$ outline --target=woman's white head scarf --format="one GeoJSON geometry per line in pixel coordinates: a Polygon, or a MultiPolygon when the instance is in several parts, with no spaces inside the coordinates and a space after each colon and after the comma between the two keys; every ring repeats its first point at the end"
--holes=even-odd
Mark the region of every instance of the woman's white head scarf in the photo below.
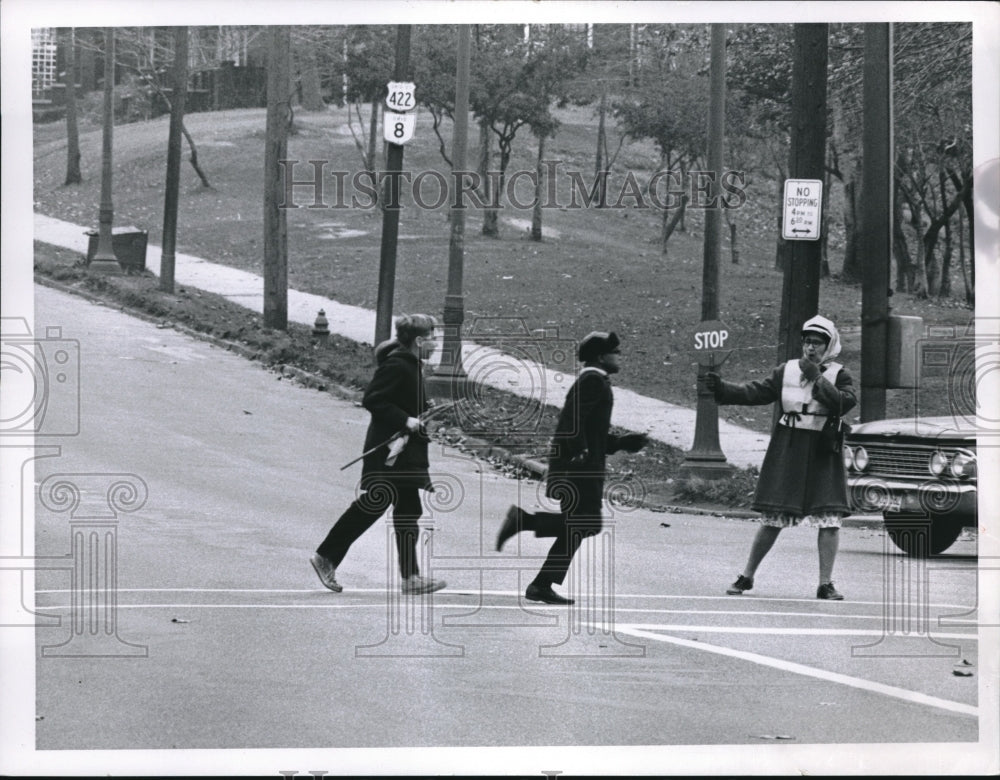
{"type": "Polygon", "coordinates": [[[834,359],[841,352],[841,343],[838,331],[832,321],[822,316],[818,315],[806,321],[802,327],[802,334],[809,332],[817,333],[829,339],[829,343],[821,361],[821,365],[828,363],[834,359]]]}

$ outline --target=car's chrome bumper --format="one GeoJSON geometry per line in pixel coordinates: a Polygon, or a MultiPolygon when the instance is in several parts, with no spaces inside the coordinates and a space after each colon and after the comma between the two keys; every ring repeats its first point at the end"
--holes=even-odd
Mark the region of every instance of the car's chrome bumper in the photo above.
{"type": "Polygon", "coordinates": [[[929,479],[920,481],[895,480],[848,472],[849,500],[853,510],[858,513],[923,514],[956,517],[971,525],[975,525],[977,520],[977,484],[966,481],[929,479]]]}

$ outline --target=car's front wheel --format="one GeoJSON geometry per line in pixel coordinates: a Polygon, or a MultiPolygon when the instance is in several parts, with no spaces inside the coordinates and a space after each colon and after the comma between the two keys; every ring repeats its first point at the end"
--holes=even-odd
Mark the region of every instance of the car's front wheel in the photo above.
{"type": "Polygon", "coordinates": [[[957,540],[963,529],[962,519],[940,515],[932,515],[930,518],[884,513],[884,524],[889,537],[898,548],[907,554],[916,557],[925,557],[942,553],[957,540]]]}

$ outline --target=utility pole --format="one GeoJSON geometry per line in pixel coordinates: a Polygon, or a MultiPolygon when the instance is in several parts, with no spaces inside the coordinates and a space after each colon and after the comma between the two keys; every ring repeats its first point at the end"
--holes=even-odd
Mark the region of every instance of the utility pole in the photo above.
{"type": "Polygon", "coordinates": [[[101,197],[99,211],[99,226],[97,246],[94,255],[88,265],[88,270],[93,273],[114,274],[120,273],[122,269],[115,255],[113,245],[112,158],[114,110],[114,98],[113,91],[115,71],[115,50],[114,27],[109,27],[104,30],[104,95],[101,197]]]}
{"type": "Polygon", "coordinates": [[[865,31],[863,106],[863,165],[861,195],[860,248],[864,262],[862,273],[861,422],[885,418],[886,409],[888,311],[893,203],[892,82],[892,29],[890,23],[866,23],[865,31]]]}
{"type": "MultiPolygon", "coordinates": [[[[714,194],[718,195],[723,169],[725,126],[725,40],[726,28],[724,24],[711,24],[710,95],[707,160],[709,171],[717,177],[713,185],[714,194]]],[[[719,261],[722,231],[721,201],[717,197],[714,205],[705,211],[705,231],[703,243],[703,275],[702,320],[715,320],[718,316],[719,286],[719,261]]]]}
{"type": "Polygon", "coordinates": [[[457,57],[452,162],[454,197],[450,212],[450,229],[448,285],[444,308],[444,337],[441,362],[434,375],[447,381],[453,390],[467,377],[462,364],[462,347],[461,330],[464,320],[463,274],[464,258],[465,204],[457,201],[462,189],[454,174],[461,176],[465,169],[467,150],[471,26],[459,24],[457,57]]]}
{"type": "Polygon", "coordinates": [[[290,46],[290,27],[278,25],[268,28],[267,110],[265,152],[264,229],[264,283],[263,322],[265,327],[286,331],[288,322],[287,279],[287,223],[280,161],[287,159],[287,139],[291,113],[289,100],[290,46]]]}
{"type": "MultiPolygon", "coordinates": [[[[707,159],[709,172],[716,177],[713,183],[714,204],[706,209],[703,248],[702,323],[715,322],[718,317],[719,280],[719,261],[722,231],[722,204],[718,194],[723,170],[725,123],[725,81],[726,61],[725,54],[726,26],[722,24],[711,24],[710,92],[707,159]]],[[[717,479],[730,475],[733,466],[727,463],[719,443],[718,410],[713,395],[704,388],[704,374],[715,369],[714,352],[708,365],[699,360],[698,369],[698,391],[694,442],[681,467],[681,473],[708,479],[717,479]]]]}
{"type": "MultiPolygon", "coordinates": [[[[820,23],[794,24],[793,64],[791,90],[791,123],[789,165],[789,179],[824,181],[826,139],[828,41],[828,25],[820,23]]],[[[818,313],[821,264],[821,241],[817,234],[816,240],[790,240],[790,251],[784,269],[779,330],[777,363],[801,357],[801,326],[818,313]]]]}
{"type": "Polygon", "coordinates": [[[159,290],[169,293],[174,293],[177,221],[179,200],[182,133],[188,74],[188,27],[182,26],[175,29],[174,46],[173,84],[168,142],[160,277],[159,290]]]}
{"type": "Polygon", "coordinates": [[[66,82],[67,130],[67,168],[65,185],[82,183],[80,163],[79,135],[77,117],[76,78],[77,64],[76,48],[77,44],[75,28],[70,28],[67,50],[66,82]]]}
{"type": "MultiPolygon", "coordinates": [[[[375,345],[391,337],[391,333],[400,207],[400,176],[403,160],[403,145],[389,141],[386,166],[387,186],[385,190],[386,197],[383,207],[383,224],[381,242],[379,276],[376,311],[375,345]]],[[[411,25],[397,25],[394,76],[395,82],[408,82],[409,76],[411,25]]]]}

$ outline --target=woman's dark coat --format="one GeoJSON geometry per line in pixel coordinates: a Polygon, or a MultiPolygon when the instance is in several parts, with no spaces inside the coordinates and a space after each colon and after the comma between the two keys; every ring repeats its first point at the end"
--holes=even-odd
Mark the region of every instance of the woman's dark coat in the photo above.
{"type": "MultiPolygon", "coordinates": [[[[764,514],[787,514],[800,517],[810,515],[833,514],[845,516],[851,513],[847,495],[846,473],[841,453],[831,451],[819,431],[776,424],[762,465],[752,508],[764,514]]],[[[765,379],[742,384],[723,382],[715,395],[719,404],[759,405],[780,402],[785,364],[781,364],[765,379]]],[[[850,372],[843,367],[837,374],[835,385],[822,377],[816,380],[812,395],[830,413],[843,415],[854,407],[857,401],[850,372]]]]}

